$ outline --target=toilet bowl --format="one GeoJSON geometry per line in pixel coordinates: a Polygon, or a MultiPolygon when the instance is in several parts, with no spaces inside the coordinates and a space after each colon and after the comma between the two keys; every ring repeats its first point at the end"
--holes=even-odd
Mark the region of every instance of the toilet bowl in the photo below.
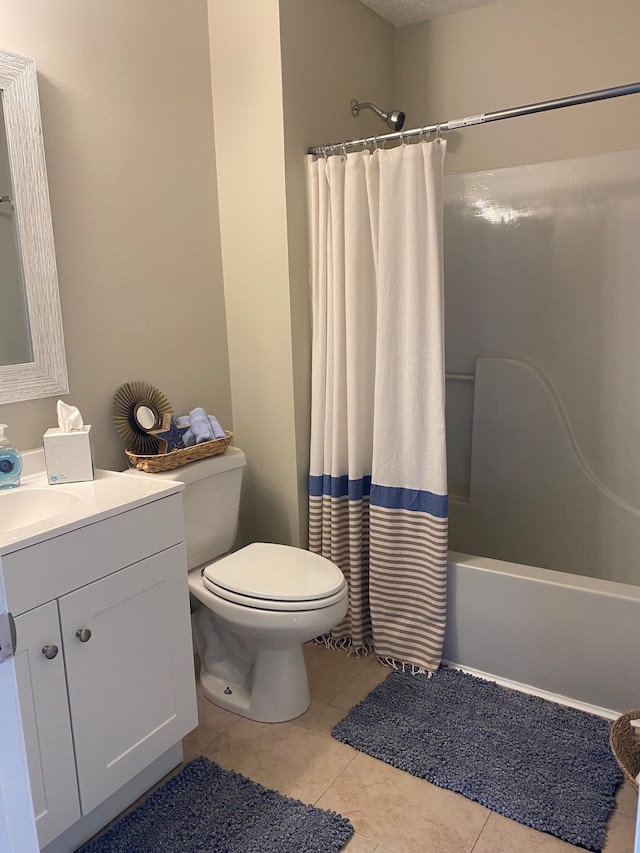
{"type": "Polygon", "coordinates": [[[134,474],[182,481],[185,485],[183,498],[189,591],[191,597],[194,646],[200,657],[200,691],[214,704],[248,718],[263,722],[282,722],[299,716],[309,707],[310,697],[302,644],[331,630],[346,615],[348,590],[344,576],[336,565],[319,555],[295,547],[269,543],[254,543],[232,552],[237,530],[242,469],[246,463],[244,452],[232,446],[224,454],[190,463],[184,467],[153,474],[134,474]]]}
{"type": "Polygon", "coordinates": [[[280,722],[299,716],[309,707],[310,697],[302,644],[330,630],[344,617],[347,609],[347,585],[343,575],[334,564],[320,556],[294,547],[267,543],[254,543],[189,574],[189,591],[199,604],[193,616],[193,632],[201,663],[200,678],[202,692],[215,704],[246,717],[264,722],[280,722]]]}

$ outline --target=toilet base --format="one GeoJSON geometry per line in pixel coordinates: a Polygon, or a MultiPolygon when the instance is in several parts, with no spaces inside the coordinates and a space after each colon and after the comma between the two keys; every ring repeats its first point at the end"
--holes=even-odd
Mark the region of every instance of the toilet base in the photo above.
{"type": "Polygon", "coordinates": [[[283,648],[264,647],[257,649],[253,665],[243,683],[234,683],[202,668],[200,672],[200,683],[203,695],[215,705],[256,721],[272,723],[294,719],[304,713],[310,705],[310,696],[306,668],[301,643],[283,648]]]}

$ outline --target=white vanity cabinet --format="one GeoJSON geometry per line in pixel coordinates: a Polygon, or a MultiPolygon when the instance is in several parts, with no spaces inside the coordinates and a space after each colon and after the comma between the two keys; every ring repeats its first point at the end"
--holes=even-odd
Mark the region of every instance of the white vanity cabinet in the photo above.
{"type": "Polygon", "coordinates": [[[61,833],[81,817],[76,777],[73,747],[58,610],[55,602],[49,602],[15,618],[17,640],[16,668],[21,714],[39,843],[43,846],[61,833]],[[44,648],[51,657],[44,657],[44,648]]]}
{"type": "MultiPolygon", "coordinates": [[[[71,827],[84,823],[86,830],[72,835],[68,850],[95,832],[124,806],[117,794],[176,745],[197,723],[181,494],[172,494],[0,556],[6,603],[15,618],[17,642],[15,662],[20,707],[39,844],[42,850],[71,827]],[[118,801],[111,813],[103,807],[115,793],[118,801]]],[[[135,800],[155,779],[129,798],[135,800]]]]}

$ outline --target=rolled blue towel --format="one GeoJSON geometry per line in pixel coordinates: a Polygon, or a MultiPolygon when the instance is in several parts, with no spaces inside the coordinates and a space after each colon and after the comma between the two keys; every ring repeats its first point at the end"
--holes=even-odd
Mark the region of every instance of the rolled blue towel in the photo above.
{"type": "Polygon", "coordinates": [[[210,425],[212,429],[213,433],[215,439],[224,438],[225,436],[225,432],[218,421],[215,416],[209,415],[208,417],[210,425]]]}
{"type": "Polygon", "coordinates": [[[189,415],[190,428],[194,435],[196,444],[224,437],[225,435],[224,431],[215,417],[208,415],[203,408],[199,407],[191,411],[189,415]]]}
{"type": "Polygon", "coordinates": [[[189,414],[190,425],[194,435],[196,444],[211,440],[213,439],[213,432],[206,412],[203,408],[199,407],[192,410],[189,414]]]}

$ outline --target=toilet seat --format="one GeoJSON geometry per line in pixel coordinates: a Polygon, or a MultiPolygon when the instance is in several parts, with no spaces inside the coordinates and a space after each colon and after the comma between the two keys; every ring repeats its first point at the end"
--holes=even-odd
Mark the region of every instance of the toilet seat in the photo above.
{"type": "Polygon", "coordinates": [[[290,601],[282,601],[237,594],[211,583],[202,575],[203,586],[211,593],[225,600],[243,607],[282,612],[299,612],[315,610],[326,608],[338,602],[346,595],[347,585],[345,580],[341,589],[333,595],[326,598],[290,601]]]}
{"type": "Polygon", "coordinates": [[[239,550],[204,568],[202,578],[203,586],[214,594],[228,601],[248,607],[280,611],[292,611],[313,610],[329,606],[342,599],[346,593],[346,581],[337,566],[319,555],[294,547],[269,543],[254,543],[239,550]]]}

